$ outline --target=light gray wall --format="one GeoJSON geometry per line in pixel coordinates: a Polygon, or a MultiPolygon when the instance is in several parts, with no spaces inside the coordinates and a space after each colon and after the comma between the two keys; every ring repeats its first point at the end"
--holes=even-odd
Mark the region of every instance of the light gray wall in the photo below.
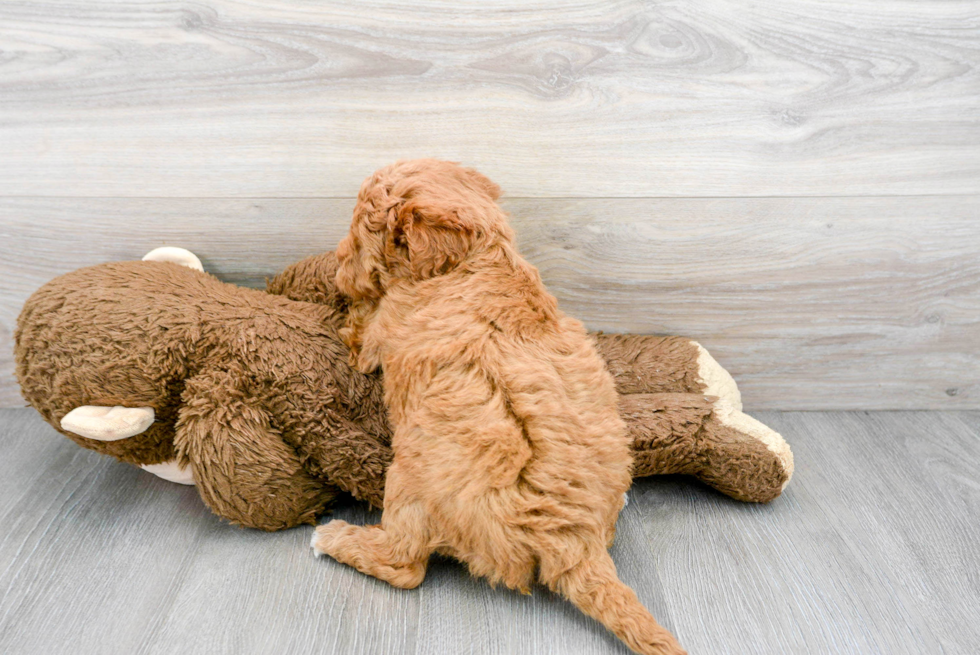
{"type": "Polygon", "coordinates": [[[772,2],[551,3],[547,11],[522,2],[417,2],[413,3],[231,2],[162,3],[78,1],[0,4],[0,383],[0,406],[20,405],[10,355],[15,317],[26,297],[48,278],[80,266],[113,259],[132,259],[163,243],[191,248],[223,279],[253,286],[294,259],[333,247],[346,229],[358,184],[372,169],[398,158],[436,155],[474,165],[502,184],[525,252],[567,309],[596,329],[685,334],[699,339],[734,373],[749,408],[980,408],[980,1],[772,2]]]}

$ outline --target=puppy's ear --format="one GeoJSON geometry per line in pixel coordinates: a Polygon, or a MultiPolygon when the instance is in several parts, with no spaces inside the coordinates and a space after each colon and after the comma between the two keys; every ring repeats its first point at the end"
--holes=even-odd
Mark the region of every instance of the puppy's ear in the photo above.
{"type": "Polygon", "coordinates": [[[396,210],[395,218],[389,229],[389,247],[386,252],[389,256],[389,267],[393,264],[403,266],[410,277],[416,280],[423,280],[448,272],[465,259],[475,244],[485,237],[485,231],[478,228],[480,223],[465,210],[430,199],[416,198],[407,201],[396,210]]]}
{"type": "Polygon", "coordinates": [[[400,208],[396,206],[387,212],[387,222],[384,232],[383,256],[389,271],[396,277],[412,277],[410,263],[410,255],[406,233],[407,225],[412,218],[404,216],[400,208]]]}

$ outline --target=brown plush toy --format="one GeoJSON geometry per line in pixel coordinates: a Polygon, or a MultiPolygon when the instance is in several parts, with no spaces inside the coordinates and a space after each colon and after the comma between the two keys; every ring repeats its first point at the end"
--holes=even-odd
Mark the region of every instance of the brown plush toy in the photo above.
{"type": "MultiPolygon", "coordinates": [[[[25,398],[52,426],[82,446],[141,467],[167,479],[197,485],[201,498],[217,515],[242,526],[273,530],[314,522],[341,489],[380,508],[390,450],[381,379],[349,368],[347,350],[336,333],[346,319],[343,301],[333,285],[337,265],[331,252],[292,265],[268,284],[268,293],[225,284],[202,271],[199,260],[186,250],[167,248],[155,251],[141,262],[118,262],[81,269],[50,281],[29,299],[19,317],[15,337],[16,372],[25,398]]],[[[634,439],[635,476],[669,473],[690,474],[730,496],[745,501],[766,502],[778,496],[793,472],[792,454],[780,435],[743,413],[735,382],[697,343],[677,337],[597,335],[598,346],[617,382],[621,413],[634,439]]]]}

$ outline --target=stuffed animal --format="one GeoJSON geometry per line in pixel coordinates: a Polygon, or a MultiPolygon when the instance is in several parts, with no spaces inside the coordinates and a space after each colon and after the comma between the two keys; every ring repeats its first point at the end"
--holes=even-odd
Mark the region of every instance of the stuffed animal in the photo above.
{"type": "MultiPolygon", "coordinates": [[[[186,250],[167,248],[151,252],[144,261],[110,263],[81,269],[52,280],[32,295],[19,316],[15,336],[16,373],[25,398],[53,427],[83,447],[115,457],[173,481],[196,484],[203,501],[219,516],[242,526],[273,531],[315,521],[341,490],[380,508],[390,443],[380,376],[363,374],[348,366],[348,352],[337,334],[345,319],[344,302],[333,284],[337,265],[331,252],[296,263],[268,283],[267,293],[223,283],[201,270],[200,260],[186,250]]],[[[634,440],[634,476],[670,473],[689,474],[741,501],[767,502],[778,496],[793,474],[792,454],[780,435],[743,413],[736,384],[700,345],[683,338],[599,334],[596,340],[621,393],[620,410],[634,440]]]]}

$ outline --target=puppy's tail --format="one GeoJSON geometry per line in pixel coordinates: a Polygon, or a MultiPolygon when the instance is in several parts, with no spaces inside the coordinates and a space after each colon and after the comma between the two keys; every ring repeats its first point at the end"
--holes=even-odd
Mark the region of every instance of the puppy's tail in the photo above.
{"type": "Polygon", "coordinates": [[[633,590],[619,580],[612,560],[607,552],[601,551],[596,557],[583,561],[560,576],[553,587],[584,612],[602,623],[634,651],[643,655],[686,655],[686,651],[681,647],[672,634],[661,626],[640,602],[633,590]]]}

